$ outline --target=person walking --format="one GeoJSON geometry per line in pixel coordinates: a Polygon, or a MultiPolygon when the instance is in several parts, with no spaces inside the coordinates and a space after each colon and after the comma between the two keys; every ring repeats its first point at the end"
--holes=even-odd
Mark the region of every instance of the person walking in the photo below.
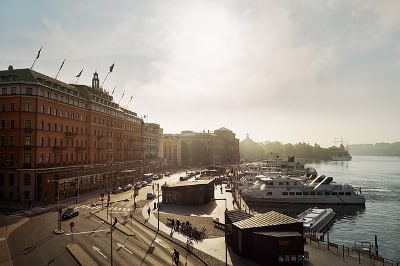
{"type": "Polygon", "coordinates": [[[150,219],[150,214],[151,210],[149,205],[147,212],[150,219]]]}

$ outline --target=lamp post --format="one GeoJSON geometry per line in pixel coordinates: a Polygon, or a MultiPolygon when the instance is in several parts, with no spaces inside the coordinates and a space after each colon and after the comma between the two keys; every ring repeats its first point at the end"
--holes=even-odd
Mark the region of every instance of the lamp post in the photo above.
{"type": "Polygon", "coordinates": [[[227,263],[227,207],[226,198],[216,198],[212,199],[213,201],[224,200],[225,202],[224,218],[225,228],[225,265],[229,265],[227,263]]]}
{"type": "Polygon", "coordinates": [[[58,226],[56,230],[53,231],[56,233],[63,233],[63,231],[61,229],[61,211],[59,205],[59,200],[60,196],[59,191],[60,190],[59,187],[59,181],[61,180],[48,180],[48,184],[50,182],[57,182],[57,205],[58,221],[58,226]]]}
{"type": "Polygon", "coordinates": [[[159,223],[160,225],[159,221],[160,223],[159,210],[160,206],[159,205],[159,183],[157,183],[157,189],[158,193],[157,198],[157,212],[158,216],[157,214],[158,218],[158,232],[159,230],[159,223]]]}

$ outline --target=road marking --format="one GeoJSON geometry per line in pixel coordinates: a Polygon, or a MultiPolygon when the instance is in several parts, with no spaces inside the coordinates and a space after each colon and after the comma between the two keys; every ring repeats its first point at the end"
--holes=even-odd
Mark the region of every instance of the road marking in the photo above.
{"type": "Polygon", "coordinates": [[[108,232],[111,230],[109,229],[105,229],[103,230],[99,230],[89,231],[83,232],[69,233],[64,234],[66,235],[73,235],[86,234],[100,232],[108,232]]]}
{"type": "Polygon", "coordinates": [[[126,248],[124,245],[117,242],[117,246],[120,248],[123,248],[124,249],[129,253],[133,255],[133,252],[126,248]]]}
{"type": "Polygon", "coordinates": [[[156,244],[157,243],[161,246],[165,248],[168,248],[164,245],[163,245],[161,240],[157,238],[155,240],[156,244]]]}
{"type": "Polygon", "coordinates": [[[107,256],[101,252],[99,248],[95,246],[92,246],[92,248],[96,251],[106,259],[107,259],[107,256]]]}

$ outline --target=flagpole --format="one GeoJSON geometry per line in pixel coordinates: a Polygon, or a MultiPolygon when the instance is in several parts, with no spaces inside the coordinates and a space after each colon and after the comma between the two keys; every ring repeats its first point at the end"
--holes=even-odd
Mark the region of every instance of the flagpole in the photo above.
{"type": "Polygon", "coordinates": [[[32,70],[34,65],[39,57],[40,57],[40,53],[43,46],[44,45],[42,45],[38,52],[38,53],[35,59],[34,60],[34,61],[30,69],[32,70]]]}
{"type": "Polygon", "coordinates": [[[55,77],[56,80],[58,76],[58,75],[62,68],[65,62],[66,58],[65,57],[55,77]]]}
{"type": "Polygon", "coordinates": [[[78,74],[77,76],[76,74],[77,79],[75,83],[76,85],[84,69],[83,67],[82,69],[78,74]]]}
{"type": "Polygon", "coordinates": [[[106,76],[101,85],[101,89],[102,88],[104,83],[106,80],[108,76],[113,70],[115,63],[115,61],[110,67],[109,71],[106,76]]]}
{"type": "Polygon", "coordinates": [[[119,99],[118,105],[119,105],[124,96],[125,90],[124,91],[120,100],[119,99]]]}

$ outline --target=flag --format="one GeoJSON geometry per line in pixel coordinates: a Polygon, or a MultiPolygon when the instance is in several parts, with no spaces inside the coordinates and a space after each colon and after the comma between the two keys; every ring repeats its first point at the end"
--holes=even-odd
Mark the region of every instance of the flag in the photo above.
{"type": "Polygon", "coordinates": [[[80,77],[83,71],[83,68],[76,76],[77,78],[80,77]]]}
{"type": "Polygon", "coordinates": [[[146,115],[144,115],[143,118],[146,118],[146,115]]]}
{"type": "Polygon", "coordinates": [[[39,50],[37,54],[36,60],[37,59],[40,57],[41,50],[43,46],[39,49],[39,50]]]}
{"type": "Polygon", "coordinates": [[[66,59],[65,58],[61,65],[59,69],[59,72],[61,70],[64,64],[66,59]]]}
{"type": "Polygon", "coordinates": [[[110,71],[110,74],[113,70],[114,66],[115,63],[113,63],[110,67],[109,73],[110,71]]]}

